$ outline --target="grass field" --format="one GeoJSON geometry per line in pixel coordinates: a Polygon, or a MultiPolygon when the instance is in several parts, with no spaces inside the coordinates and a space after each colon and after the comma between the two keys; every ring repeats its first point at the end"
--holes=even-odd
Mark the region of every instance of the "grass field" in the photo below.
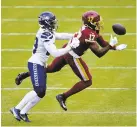
{"type": "MultiPolygon", "coordinates": [[[[135,0],[64,0],[1,0],[2,16],[1,22],[2,30],[1,40],[2,50],[1,54],[2,56],[2,62],[1,75],[2,73],[1,84],[2,89],[1,92],[2,96],[1,100],[2,106],[1,122],[2,126],[135,126],[136,124],[136,5],[135,0]],[[48,74],[48,88],[46,97],[37,105],[32,109],[29,116],[32,121],[31,123],[17,122],[9,112],[9,109],[17,104],[20,100],[28,91],[32,89],[32,86],[29,78],[24,81],[21,86],[15,86],[14,80],[16,75],[20,72],[27,71],[27,61],[31,54],[31,50],[34,42],[35,34],[38,28],[37,18],[40,13],[48,10],[56,14],[59,21],[59,27],[58,32],[70,32],[72,33],[78,31],[81,25],[81,17],[82,13],[88,10],[94,10],[100,13],[104,20],[104,28],[103,32],[105,40],[109,40],[109,33],[113,33],[111,26],[115,23],[120,23],[126,26],[127,31],[127,35],[123,36],[118,36],[119,43],[124,43],[128,45],[127,49],[123,51],[111,51],[104,56],[103,58],[99,59],[89,51],[82,57],[85,60],[89,67],[93,77],[93,84],[90,88],[83,91],[82,92],[71,97],[67,101],[68,111],[66,112],[62,111],[55,98],[56,95],[65,91],[75,84],[79,79],[74,75],[69,66],[67,66],[57,73],[52,74],[48,74]]],[[[56,41],[57,47],[61,47],[66,41],[56,41]]],[[[54,59],[51,56],[49,63],[54,59]]]]}

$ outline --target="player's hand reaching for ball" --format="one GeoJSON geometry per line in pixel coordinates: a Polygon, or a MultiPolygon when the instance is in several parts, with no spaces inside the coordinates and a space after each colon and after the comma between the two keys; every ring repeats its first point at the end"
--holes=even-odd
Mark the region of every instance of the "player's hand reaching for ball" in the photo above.
{"type": "Polygon", "coordinates": [[[125,44],[121,44],[117,46],[116,45],[116,50],[122,50],[126,49],[127,45],[125,44]]]}
{"type": "Polygon", "coordinates": [[[110,43],[109,44],[113,47],[115,46],[116,51],[117,50],[122,50],[126,49],[127,45],[125,44],[121,44],[117,46],[116,47],[115,45],[119,42],[118,41],[116,37],[113,37],[111,34],[110,43]]]}
{"type": "Polygon", "coordinates": [[[109,44],[113,47],[118,43],[117,37],[114,37],[111,35],[109,44]]]}

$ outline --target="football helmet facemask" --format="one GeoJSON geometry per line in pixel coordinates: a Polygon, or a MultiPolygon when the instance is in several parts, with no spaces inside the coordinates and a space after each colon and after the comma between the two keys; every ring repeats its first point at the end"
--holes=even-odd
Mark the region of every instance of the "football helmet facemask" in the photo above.
{"type": "Polygon", "coordinates": [[[82,16],[82,20],[84,24],[85,25],[91,28],[92,29],[97,30],[97,31],[101,29],[102,27],[103,29],[103,25],[104,25],[102,17],[96,12],[94,11],[89,11],[85,12],[82,16]]]}
{"type": "Polygon", "coordinates": [[[38,18],[38,21],[41,28],[51,30],[49,31],[53,31],[57,30],[58,26],[56,17],[53,13],[49,12],[44,12],[40,14],[38,18]]]}

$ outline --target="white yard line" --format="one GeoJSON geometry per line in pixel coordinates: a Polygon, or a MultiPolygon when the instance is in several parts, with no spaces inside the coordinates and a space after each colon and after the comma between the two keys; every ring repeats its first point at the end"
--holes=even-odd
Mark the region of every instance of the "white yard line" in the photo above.
{"type": "Polygon", "coordinates": [[[36,35],[36,33],[1,33],[2,36],[18,36],[31,35],[36,35]]]}
{"type": "MultiPolygon", "coordinates": [[[[136,88],[88,88],[85,90],[136,90],[136,88]]],[[[21,88],[17,87],[15,88],[1,88],[1,90],[30,90],[34,88],[21,88]]],[[[53,87],[48,87],[47,90],[66,90],[71,88],[67,88],[53,87]]]]}
{"type": "MultiPolygon", "coordinates": [[[[32,49],[11,49],[7,48],[9,49],[1,49],[2,52],[32,52],[32,49]]],[[[125,49],[125,51],[137,51],[137,49],[125,49]]],[[[113,51],[113,50],[112,49],[112,51],[113,51]]]]}
{"type": "MultiPolygon", "coordinates": [[[[128,66],[130,67],[126,66],[104,66],[100,67],[91,67],[91,69],[104,69],[108,70],[106,69],[111,70],[109,69],[116,70],[114,69],[123,70],[129,70],[136,69],[137,67],[132,67],[128,66]]],[[[5,70],[5,69],[9,70],[18,69],[29,69],[26,67],[1,67],[1,69],[5,70]]]]}
{"type": "MultiPolygon", "coordinates": [[[[16,18],[6,18],[8,19],[3,18],[2,21],[3,22],[37,22],[38,20],[39,19],[27,18],[20,18],[22,19],[16,18]]],[[[136,21],[136,18],[116,18],[112,19],[114,18],[108,18],[110,19],[105,19],[105,21],[136,21]]],[[[67,22],[65,21],[70,22],[81,22],[81,19],[67,18],[63,18],[65,19],[57,19],[60,21],[64,21],[67,22]]]]}
{"type": "Polygon", "coordinates": [[[15,69],[29,69],[26,67],[1,67],[1,69],[7,69],[9,70],[12,69],[10,70],[15,69]]]}
{"type": "Polygon", "coordinates": [[[70,9],[77,8],[85,8],[89,9],[98,8],[117,8],[115,9],[119,8],[122,9],[120,8],[125,8],[129,9],[136,8],[136,6],[128,5],[130,6],[63,6],[59,5],[61,6],[1,6],[1,8],[15,8],[15,9],[19,8],[24,9],[29,8],[34,9],[38,8],[36,9],[46,8],[50,9],[48,8],[55,8],[58,9],[56,8],[61,9],[64,8],[62,9],[66,8],[70,9]]]}
{"type": "Polygon", "coordinates": [[[1,49],[2,52],[14,52],[18,51],[16,52],[20,51],[23,52],[21,51],[25,52],[29,52],[34,50],[32,49],[1,49]]]}
{"type": "MultiPolygon", "coordinates": [[[[36,33],[1,33],[2,36],[25,36],[36,35],[36,33]]],[[[137,33],[126,33],[126,35],[133,36],[137,35],[137,33]]],[[[111,33],[104,33],[101,35],[107,36],[111,36],[109,35],[113,33],[111,33]]]]}
{"type": "MultiPolygon", "coordinates": [[[[128,111],[123,112],[115,111],[106,111],[108,112],[104,111],[105,112],[101,111],[103,112],[88,111],[76,111],[74,112],[69,111],[65,112],[30,112],[28,113],[35,114],[136,114],[136,112],[128,111]]],[[[10,112],[0,112],[3,114],[10,114],[10,112]]]]}

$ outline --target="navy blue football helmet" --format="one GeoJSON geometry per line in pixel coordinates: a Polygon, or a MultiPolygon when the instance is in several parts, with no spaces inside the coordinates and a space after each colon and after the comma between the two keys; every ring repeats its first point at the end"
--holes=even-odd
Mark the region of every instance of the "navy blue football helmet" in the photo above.
{"type": "Polygon", "coordinates": [[[43,12],[43,14],[42,12],[38,18],[38,21],[41,28],[50,30],[51,31],[55,31],[57,28],[58,27],[57,22],[56,16],[52,13],[50,12],[43,12]]]}

